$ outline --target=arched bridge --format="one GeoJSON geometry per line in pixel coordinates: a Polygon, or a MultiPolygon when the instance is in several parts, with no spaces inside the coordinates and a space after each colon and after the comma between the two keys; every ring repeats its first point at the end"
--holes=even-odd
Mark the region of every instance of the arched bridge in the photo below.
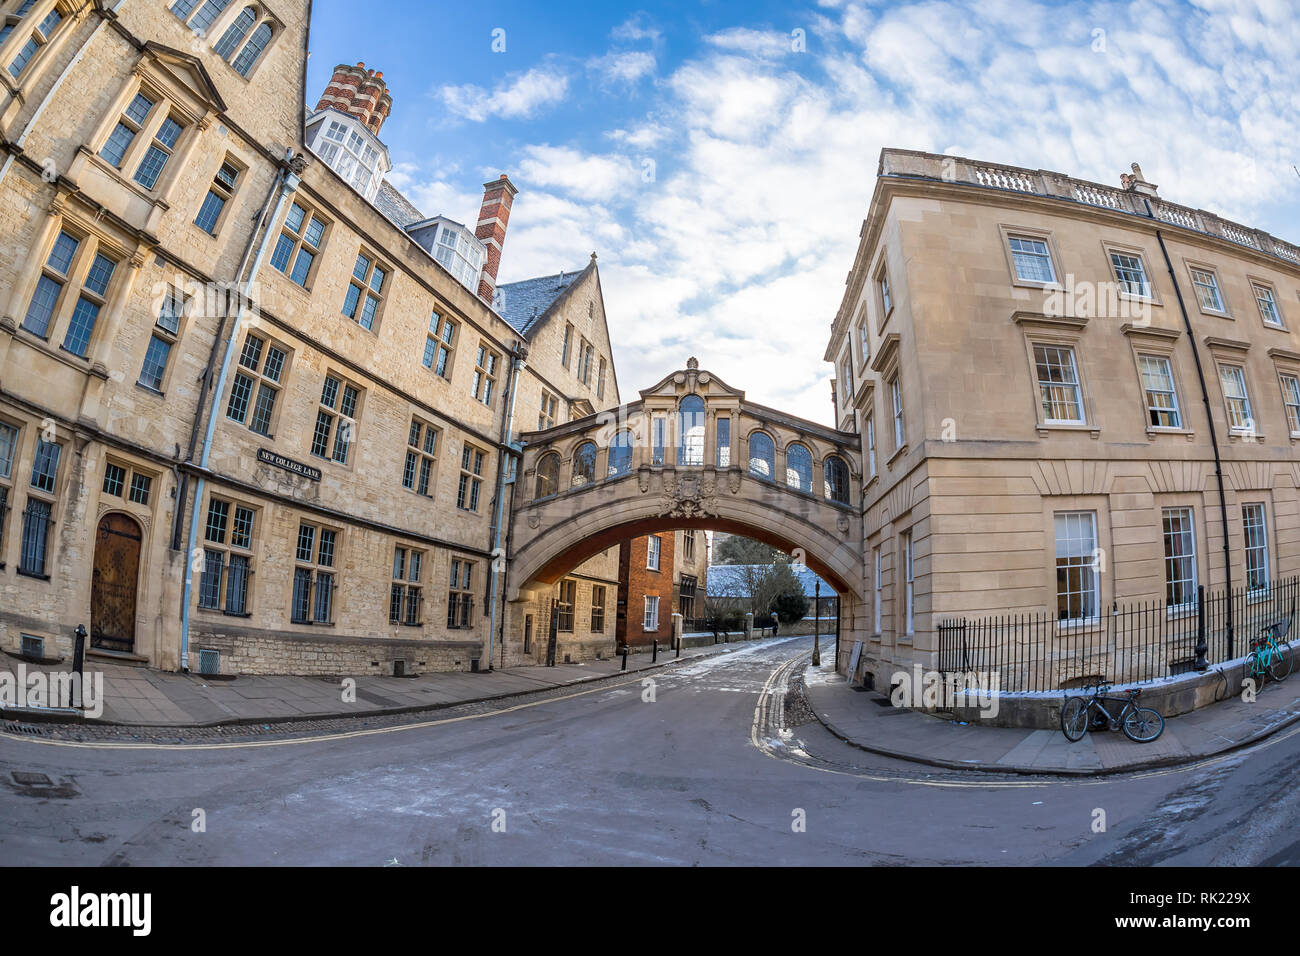
{"type": "Polygon", "coordinates": [[[693,360],[641,394],[638,402],[521,436],[524,447],[514,491],[507,600],[520,601],[553,584],[574,566],[624,539],[681,528],[719,530],[756,538],[799,557],[852,604],[860,603],[862,584],[861,463],[858,437],[750,402],[693,360]]]}

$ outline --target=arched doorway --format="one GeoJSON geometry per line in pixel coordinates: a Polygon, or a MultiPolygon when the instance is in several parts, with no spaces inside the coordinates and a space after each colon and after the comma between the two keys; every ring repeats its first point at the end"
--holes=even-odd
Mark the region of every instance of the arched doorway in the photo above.
{"type": "Polygon", "coordinates": [[[135,520],[122,513],[109,513],[101,521],[96,535],[91,602],[91,646],[112,650],[130,652],[134,650],[134,641],[140,554],[143,536],[141,527],[135,520]]]}

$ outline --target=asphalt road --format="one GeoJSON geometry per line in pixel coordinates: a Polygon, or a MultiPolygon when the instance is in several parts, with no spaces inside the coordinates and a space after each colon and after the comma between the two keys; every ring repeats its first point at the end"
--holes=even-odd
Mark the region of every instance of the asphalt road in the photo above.
{"type": "Polygon", "coordinates": [[[760,643],[656,673],[653,702],[637,676],[545,701],[518,700],[501,712],[449,720],[434,714],[418,725],[302,740],[249,739],[215,747],[69,745],[0,736],[0,864],[138,865],[759,864],[1300,864],[1300,726],[1244,751],[1193,767],[1093,780],[1019,778],[949,773],[865,754],[834,739],[814,720],[782,729],[784,663],[810,649],[808,637],[760,643]],[[13,772],[49,776],[52,786],[20,785],[13,772]],[[1105,813],[1105,832],[1093,832],[1098,810],[1105,813]]]}

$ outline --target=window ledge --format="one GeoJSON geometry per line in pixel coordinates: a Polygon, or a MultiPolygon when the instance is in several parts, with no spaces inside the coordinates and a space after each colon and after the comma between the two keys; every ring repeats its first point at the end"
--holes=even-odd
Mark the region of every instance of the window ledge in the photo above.
{"type": "Polygon", "coordinates": [[[905,443],[900,447],[885,461],[886,467],[892,468],[892,467],[897,460],[906,454],[909,449],[908,443],[905,443]]]}
{"type": "Polygon", "coordinates": [[[1177,436],[1178,435],[1186,436],[1186,440],[1190,442],[1194,440],[1195,432],[1190,429],[1154,426],[1147,426],[1146,431],[1149,440],[1161,435],[1177,436]]]}
{"type": "Polygon", "coordinates": [[[1230,430],[1228,436],[1229,442],[1248,443],[1263,443],[1265,440],[1265,435],[1261,432],[1252,433],[1243,431],[1230,430]]]}
{"type": "Polygon", "coordinates": [[[36,580],[47,581],[47,582],[51,580],[50,574],[32,572],[19,567],[16,573],[21,576],[36,580]]]}
{"type": "Polygon", "coordinates": [[[1086,422],[1081,423],[1057,422],[1040,422],[1036,427],[1038,434],[1044,437],[1053,431],[1062,432],[1088,432],[1093,439],[1100,439],[1100,427],[1086,422]]]}
{"type": "Polygon", "coordinates": [[[882,635],[879,633],[875,633],[869,636],[869,641],[873,643],[880,643],[882,639],[882,635]]]}

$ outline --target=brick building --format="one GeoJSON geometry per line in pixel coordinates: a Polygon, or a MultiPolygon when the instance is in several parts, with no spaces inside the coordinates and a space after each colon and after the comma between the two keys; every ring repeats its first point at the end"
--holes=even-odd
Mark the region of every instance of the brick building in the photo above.
{"type": "Polygon", "coordinates": [[[673,614],[682,614],[684,630],[692,629],[697,613],[703,610],[703,589],[707,568],[707,550],[704,531],[682,530],[669,533],[637,537],[620,545],[617,633],[617,644],[630,646],[649,645],[657,639],[662,645],[673,637],[673,614]]]}
{"type": "MultiPolygon", "coordinates": [[[[505,543],[514,437],[553,397],[557,417],[618,400],[594,257],[536,328],[491,305],[515,188],[504,175],[487,184],[469,255],[452,272],[438,255],[444,233],[381,177],[388,161],[379,138],[393,102],[381,73],[341,64],[313,111],[304,84],[310,3],[286,0],[275,7],[181,0],[125,3],[6,0],[0,116],[0,283],[8,290],[0,311],[0,649],[66,658],[77,625],[90,628],[92,654],[164,668],[254,673],[384,673],[487,666],[490,622],[502,623],[492,562],[505,543]],[[563,314],[586,338],[582,358],[570,351],[563,314]]],[[[578,569],[613,586],[616,556],[578,569]]],[[[574,615],[588,618],[591,593],[578,591],[574,615]]]]}

